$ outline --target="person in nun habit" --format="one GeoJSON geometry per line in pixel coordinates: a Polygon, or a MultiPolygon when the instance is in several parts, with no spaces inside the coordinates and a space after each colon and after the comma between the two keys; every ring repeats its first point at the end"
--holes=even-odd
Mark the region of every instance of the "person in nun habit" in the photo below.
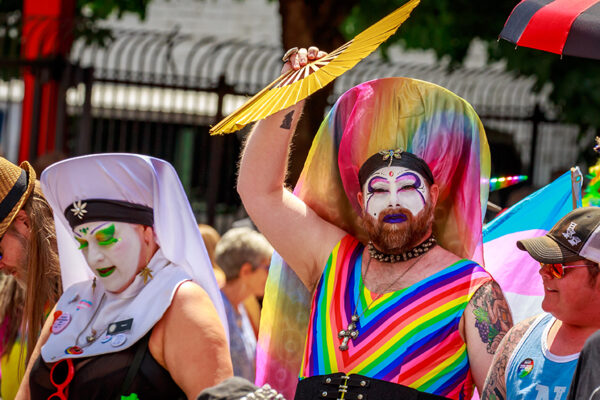
{"type": "Polygon", "coordinates": [[[224,310],[210,262],[185,193],[173,167],[163,160],[134,154],[97,154],[64,160],[49,167],[42,175],[42,188],[54,212],[61,268],[66,289],[46,322],[20,389],[19,398],[46,399],[166,399],[195,398],[203,389],[213,386],[232,375],[224,310]]]}

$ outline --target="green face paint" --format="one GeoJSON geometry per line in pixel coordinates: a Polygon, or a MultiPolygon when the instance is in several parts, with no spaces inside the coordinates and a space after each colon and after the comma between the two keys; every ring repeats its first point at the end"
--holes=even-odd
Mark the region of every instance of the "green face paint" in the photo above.
{"type": "Polygon", "coordinates": [[[115,243],[119,241],[120,239],[114,237],[115,229],[115,225],[111,223],[111,225],[103,229],[98,231],[95,235],[97,241],[99,245],[103,246],[107,246],[115,243]]]}
{"type": "Polygon", "coordinates": [[[77,237],[75,237],[75,238],[79,244],[78,250],[79,248],[79,250],[83,249],[88,246],[88,242],[85,240],[81,239],[77,237]]]}
{"type": "Polygon", "coordinates": [[[113,267],[104,268],[100,268],[96,269],[101,277],[104,278],[110,276],[116,269],[116,267],[112,266],[113,267]]]}
{"type": "Polygon", "coordinates": [[[128,286],[139,270],[142,245],[141,229],[134,224],[110,221],[93,221],[75,227],[74,234],[79,240],[83,255],[94,275],[101,279],[105,289],[110,292],[117,292],[128,286]],[[83,235],[82,230],[88,232],[83,235]]]}

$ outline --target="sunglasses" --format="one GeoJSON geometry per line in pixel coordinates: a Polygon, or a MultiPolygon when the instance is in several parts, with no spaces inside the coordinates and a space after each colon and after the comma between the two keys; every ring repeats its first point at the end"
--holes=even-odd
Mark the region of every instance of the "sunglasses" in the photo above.
{"type": "Polygon", "coordinates": [[[592,266],[596,266],[596,264],[569,265],[565,265],[560,263],[544,263],[540,262],[541,269],[548,268],[551,274],[555,279],[559,279],[563,278],[565,273],[565,269],[570,268],[588,267],[592,266]]]}
{"type": "Polygon", "coordinates": [[[72,359],[69,358],[61,360],[54,364],[50,373],[50,380],[57,390],[57,392],[49,396],[47,400],[68,400],[68,386],[73,379],[75,370],[72,359]]]}

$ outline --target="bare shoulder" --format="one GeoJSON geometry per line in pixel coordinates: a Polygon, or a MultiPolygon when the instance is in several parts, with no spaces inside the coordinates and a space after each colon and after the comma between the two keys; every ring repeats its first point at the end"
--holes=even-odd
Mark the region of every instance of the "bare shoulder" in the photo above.
{"type": "Polygon", "coordinates": [[[232,369],[225,329],[211,300],[205,290],[192,281],[186,281],[179,285],[173,298],[172,303],[154,329],[149,344],[151,354],[163,367],[167,369],[178,386],[182,388],[189,398],[194,398],[202,389],[214,385],[232,375],[232,369]]]}
{"type": "Polygon", "coordinates": [[[538,316],[534,316],[522,321],[521,321],[512,327],[508,332],[503,342],[503,351],[508,352],[510,355],[514,351],[517,345],[534,322],[538,316]]]}
{"type": "Polygon", "coordinates": [[[185,281],[179,285],[172,300],[171,304],[162,317],[157,323],[153,329],[150,340],[149,346],[152,354],[161,365],[165,366],[165,355],[164,351],[166,343],[177,337],[194,335],[203,336],[219,337],[223,330],[218,314],[210,298],[204,289],[192,281],[185,281]],[[172,336],[168,332],[175,332],[179,331],[178,335],[172,336]]]}
{"type": "Polygon", "coordinates": [[[167,324],[184,325],[192,325],[206,329],[210,329],[215,323],[220,321],[217,311],[208,293],[200,286],[192,281],[185,281],[179,286],[174,295],[171,305],[167,310],[163,317],[167,324]]]}
{"type": "Polygon", "coordinates": [[[172,306],[180,307],[184,306],[189,305],[190,302],[194,303],[201,302],[207,302],[212,305],[210,298],[205,290],[199,285],[192,281],[186,281],[180,284],[173,297],[172,306]]]}

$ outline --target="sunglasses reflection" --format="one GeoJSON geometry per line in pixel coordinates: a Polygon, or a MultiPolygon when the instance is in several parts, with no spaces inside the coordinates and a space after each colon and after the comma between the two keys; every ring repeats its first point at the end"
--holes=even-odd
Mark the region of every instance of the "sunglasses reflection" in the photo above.
{"type": "Polygon", "coordinates": [[[545,268],[549,271],[553,278],[557,279],[561,279],[564,277],[566,269],[570,268],[591,267],[596,266],[596,264],[588,264],[568,265],[560,263],[544,263],[540,262],[540,268],[545,270],[545,268]]]}

